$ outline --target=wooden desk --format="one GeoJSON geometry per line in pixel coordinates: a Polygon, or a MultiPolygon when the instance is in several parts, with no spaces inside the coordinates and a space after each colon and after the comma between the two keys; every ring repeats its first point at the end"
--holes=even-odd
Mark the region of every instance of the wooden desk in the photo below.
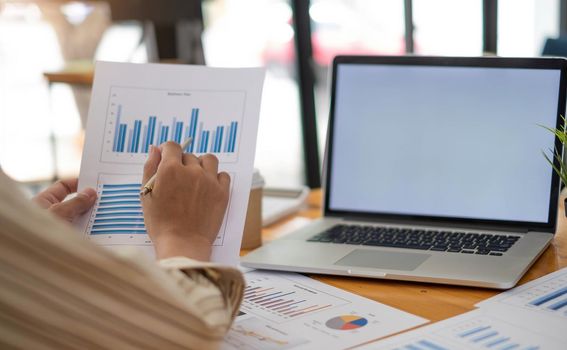
{"type": "Polygon", "coordinates": [[[93,81],[94,77],[93,71],[87,72],[82,72],[60,71],[54,72],[44,72],[44,76],[47,80],[49,84],[58,83],[64,83],[72,85],[91,86],[93,81]]]}
{"type": "MultiPolygon", "coordinates": [[[[449,318],[473,309],[476,303],[501,292],[500,291],[480,288],[441,285],[413,282],[407,282],[339,276],[309,275],[317,280],[354,293],[423,317],[433,321],[449,318]]],[[[567,221],[565,217],[562,203],[559,210],[559,221],[557,234],[551,244],[535,264],[521,280],[519,284],[522,284],[567,266],[567,221]]],[[[311,193],[308,202],[308,207],[294,216],[273,225],[263,230],[264,243],[284,234],[307,223],[309,219],[321,217],[321,191],[317,190],[311,193]]]]}
{"type": "Polygon", "coordinates": [[[94,78],[94,66],[92,62],[88,61],[78,61],[67,65],[59,70],[46,72],[42,73],[50,85],[57,83],[64,83],[72,85],[87,86],[91,86],[94,78]]]}
{"type": "MultiPolygon", "coordinates": [[[[44,72],[43,74],[50,85],[56,83],[62,83],[79,86],[91,86],[94,79],[94,63],[91,61],[75,61],[67,64],[62,68],[58,70],[44,72]]],[[[159,63],[170,64],[183,64],[184,62],[177,59],[166,59],[164,60],[160,60],[159,63]]]]}

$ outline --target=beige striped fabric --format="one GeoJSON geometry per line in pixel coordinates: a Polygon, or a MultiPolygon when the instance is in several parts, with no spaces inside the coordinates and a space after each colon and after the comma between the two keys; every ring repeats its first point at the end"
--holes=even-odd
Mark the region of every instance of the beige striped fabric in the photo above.
{"type": "Polygon", "coordinates": [[[67,224],[52,217],[50,213],[35,206],[18,191],[18,186],[0,171],[0,348],[47,349],[218,349],[240,306],[244,284],[242,274],[234,268],[177,257],[160,261],[159,265],[136,253],[119,255],[92,244],[67,224]]]}

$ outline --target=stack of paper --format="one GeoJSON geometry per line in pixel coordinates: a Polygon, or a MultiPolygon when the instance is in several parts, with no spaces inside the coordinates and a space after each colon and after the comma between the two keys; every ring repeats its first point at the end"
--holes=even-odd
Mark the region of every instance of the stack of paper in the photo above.
{"type": "Polygon", "coordinates": [[[240,349],[259,350],[298,349],[344,349],[408,329],[426,323],[425,319],[322,283],[296,273],[252,271],[245,273],[247,286],[240,314],[225,339],[224,350],[240,349]]]}
{"type": "Polygon", "coordinates": [[[423,350],[476,349],[518,350],[534,350],[538,349],[563,350],[567,348],[567,267],[553,273],[479,303],[476,310],[394,337],[360,348],[365,349],[387,350],[392,349],[423,350]]]}

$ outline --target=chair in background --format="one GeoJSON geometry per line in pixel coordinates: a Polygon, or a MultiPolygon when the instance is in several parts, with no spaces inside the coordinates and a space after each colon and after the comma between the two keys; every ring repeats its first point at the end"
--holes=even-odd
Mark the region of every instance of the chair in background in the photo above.
{"type": "MultiPolygon", "coordinates": [[[[203,18],[200,0],[110,0],[73,1],[61,0],[49,2],[37,2],[45,20],[51,24],[57,36],[65,63],[63,69],[44,73],[50,86],[56,83],[65,83],[71,86],[81,121],[81,125],[85,127],[87,118],[94,67],[93,62],[99,60],[126,62],[170,62],[196,64],[205,64],[201,38],[203,27],[203,18]]],[[[58,178],[57,161],[57,142],[55,134],[52,129],[50,139],[54,167],[54,178],[58,178]]]]}
{"type": "Polygon", "coordinates": [[[561,36],[557,38],[547,38],[542,52],[542,56],[554,56],[567,57],[567,36],[561,36]]]}
{"type": "MultiPolygon", "coordinates": [[[[37,5],[41,11],[43,19],[51,25],[57,37],[62,57],[66,65],[70,64],[69,70],[80,71],[88,68],[88,63],[93,61],[99,43],[105,32],[111,25],[110,7],[105,2],[80,2],[55,1],[53,2],[38,2],[37,5]],[[86,62],[87,68],[84,68],[86,62]]],[[[80,117],[82,125],[85,125],[90,95],[90,87],[74,83],[71,87],[80,117]]]]}
{"type": "Polygon", "coordinates": [[[44,17],[53,27],[58,39],[66,66],[63,70],[45,73],[49,83],[70,83],[72,88],[83,127],[86,123],[90,96],[89,75],[92,79],[93,61],[100,60],[126,62],[147,62],[170,61],[192,64],[205,64],[201,38],[203,30],[203,19],[200,0],[121,0],[87,1],[78,2],[61,0],[52,2],[38,3],[44,17]]]}
{"type": "Polygon", "coordinates": [[[144,23],[145,36],[152,36],[155,40],[158,59],[162,61],[174,60],[179,62],[191,64],[205,64],[201,37],[203,30],[203,17],[201,0],[105,0],[110,5],[113,21],[135,20],[144,23]]]}

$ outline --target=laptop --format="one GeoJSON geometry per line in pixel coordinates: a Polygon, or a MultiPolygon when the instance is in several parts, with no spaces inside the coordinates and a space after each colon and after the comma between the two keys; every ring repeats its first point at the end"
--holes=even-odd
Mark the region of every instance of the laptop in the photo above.
{"type": "Polygon", "coordinates": [[[324,172],[324,212],[322,218],[293,233],[271,242],[243,257],[242,265],[253,268],[486,287],[504,289],[513,287],[549,244],[555,232],[559,197],[559,179],[541,153],[561,151],[559,140],[542,126],[560,129],[565,111],[565,84],[566,60],[553,58],[373,57],[339,56],[333,62],[331,104],[324,172]]]}

